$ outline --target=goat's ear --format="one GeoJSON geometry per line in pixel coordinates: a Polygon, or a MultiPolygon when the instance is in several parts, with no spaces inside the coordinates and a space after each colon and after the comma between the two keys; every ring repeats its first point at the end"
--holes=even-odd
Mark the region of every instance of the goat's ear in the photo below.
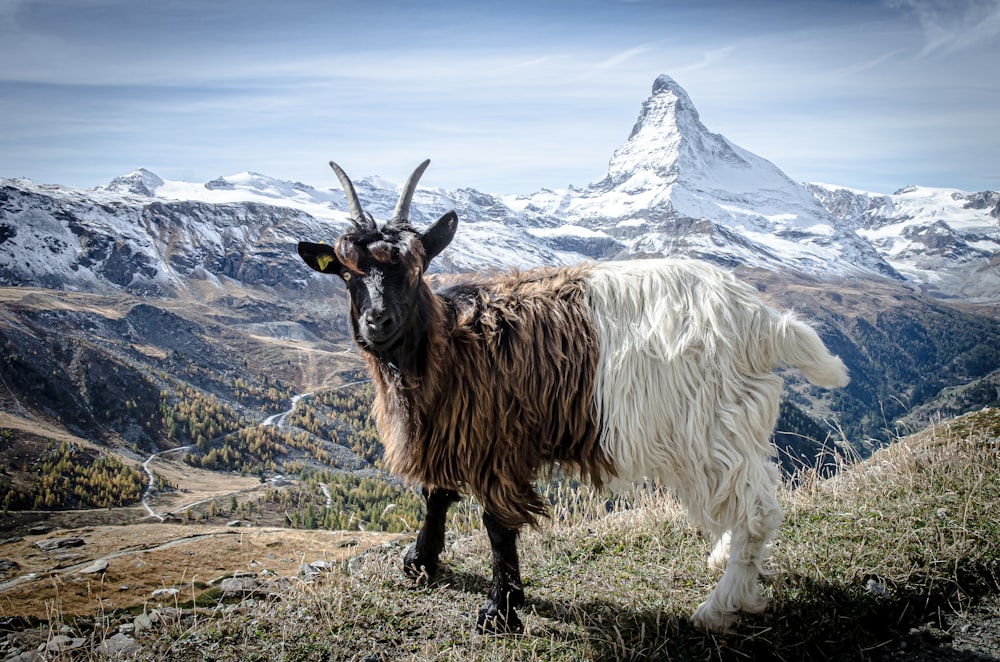
{"type": "Polygon", "coordinates": [[[457,229],[458,219],[456,211],[449,211],[439,219],[421,236],[420,240],[424,248],[426,263],[430,263],[432,259],[442,252],[453,239],[457,229]]]}
{"type": "Polygon", "coordinates": [[[317,271],[329,274],[337,274],[340,268],[340,262],[336,255],[332,246],[321,243],[299,242],[297,246],[298,253],[308,266],[317,271]]]}

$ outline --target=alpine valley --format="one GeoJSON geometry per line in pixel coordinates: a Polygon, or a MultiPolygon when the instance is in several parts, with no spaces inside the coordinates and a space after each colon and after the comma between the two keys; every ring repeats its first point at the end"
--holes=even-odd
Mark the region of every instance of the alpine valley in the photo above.
{"type": "MultiPolygon", "coordinates": [[[[347,225],[346,202],[331,172],[331,188],[319,189],[250,172],[199,183],[167,181],[142,168],[95,189],[84,190],[17,179],[0,179],[0,490],[5,508],[2,529],[22,529],[46,511],[132,506],[135,519],[187,512],[222,495],[231,500],[225,516],[303,527],[308,513],[303,504],[326,505],[326,519],[311,524],[336,528],[392,528],[381,515],[408,493],[381,471],[379,447],[367,417],[366,384],[348,331],[346,300],[339,280],[314,274],[295,254],[297,240],[333,240],[347,225]],[[287,474],[298,476],[298,502],[269,494],[244,511],[240,491],[287,474]],[[82,472],[72,482],[96,486],[88,492],[46,476],[63,459],[82,472]],[[351,502],[348,494],[363,488],[377,508],[351,502]],[[148,475],[139,464],[167,450],[148,475]]],[[[418,188],[410,219],[420,226],[455,208],[461,221],[456,239],[435,264],[440,272],[484,271],[596,260],[680,256],[709,260],[735,270],[776,306],[793,308],[816,325],[827,344],[847,362],[853,380],[848,388],[831,392],[813,388],[791,370],[776,438],[785,468],[829,467],[831,451],[867,454],[899,432],[936,418],[1000,403],[1000,193],[909,186],[889,195],[793,181],[772,163],[707,130],[687,93],[669,76],[659,76],[626,142],[611,157],[605,178],[583,187],[504,197],[470,189],[418,188]]],[[[390,216],[399,185],[375,175],[355,180],[362,203],[378,220],[390,216]]],[[[316,155],[318,167],[338,155],[316,155]]]]}

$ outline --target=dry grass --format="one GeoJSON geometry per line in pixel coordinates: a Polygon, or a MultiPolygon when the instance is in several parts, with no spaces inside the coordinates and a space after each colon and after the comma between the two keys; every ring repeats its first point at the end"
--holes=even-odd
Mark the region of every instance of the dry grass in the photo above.
{"type": "Polygon", "coordinates": [[[211,587],[214,579],[240,572],[252,572],[274,578],[297,576],[301,564],[324,560],[338,565],[367,548],[400,539],[396,534],[371,534],[362,536],[354,532],[306,531],[267,527],[237,528],[204,525],[188,526],[151,522],[121,526],[100,526],[58,531],[3,546],[3,555],[18,560],[19,574],[33,579],[19,583],[0,591],[0,619],[18,617],[43,620],[59,614],[65,619],[155,608],[161,601],[150,597],[156,589],[179,588],[187,601],[211,587]],[[46,538],[79,537],[85,544],[53,554],[40,551],[35,543],[46,538]],[[105,572],[91,574],[79,572],[101,558],[109,562],[105,572]]]}
{"type": "MultiPolygon", "coordinates": [[[[521,556],[527,596],[524,635],[490,638],[474,634],[475,615],[489,582],[489,548],[482,532],[451,534],[439,578],[430,585],[414,585],[401,573],[401,546],[376,548],[315,584],[294,583],[279,597],[186,612],[139,639],[138,659],[177,660],[618,660],[866,659],[899,655],[901,638],[911,642],[906,657],[933,660],[934,646],[914,643],[913,627],[932,623],[944,628],[946,617],[968,609],[976,600],[1000,589],[1000,411],[986,410],[899,442],[828,481],[810,480],[780,496],[788,516],[772,548],[773,576],[766,583],[772,606],[766,614],[745,619],[733,634],[712,637],[693,629],[686,618],[719,578],[704,562],[711,544],[687,523],[677,505],[665,493],[638,493],[618,502],[609,514],[602,494],[563,495],[553,524],[522,537],[521,556]]],[[[471,528],[476,509],[467,504],[452,517],[459,529],[471,528]]]]}

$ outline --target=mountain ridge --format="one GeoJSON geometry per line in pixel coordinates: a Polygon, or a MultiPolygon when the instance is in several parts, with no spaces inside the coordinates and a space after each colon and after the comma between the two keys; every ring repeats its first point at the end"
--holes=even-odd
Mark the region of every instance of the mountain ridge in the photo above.
{"type": "MultiPolygon", "coordinates": [[[[473,189],[417,188],[411,220],[422,225],[454,207],[464,227],[439,267],[447,272],[574,263],[582,260],[673,255],[705,259],[730,266],[759,267],[820,278],[889,277],[935,296],[985,303],[1000,301],[1000,194],[907,186],[891,195],[855,191],[828,185],[796,183],[772,163],[707,130],[688,94],[672,77],[658,76],[625,143],[612,154],[605,178],[586,186],[502,197],[473,189]]],[[[4,197],[32,195],[51,198],[50,210],[69,203],[78,226],[105,225],[115,214],[129,216],[124,233],[147,259],[142,267],[162,291],[183,285],[184,277],[174,274],[164,248],[149,252],[164,230],[152,209],[185,220],[194,260],[212,244],[214,254],[262,251],[276,256],[282,247],[304,238],[319,240],[336,235],[348,223],[345,199],[338,187],[317,188],[248,171],[199,183],[166,180],[143,168],[113,179],[108,185],[87,190],[2,179],[4,197]],[[239,223],[269,227],[274,240],[260,246],[261,237],[218,236],[239,223]],[[204,233],[195,227],[198,218],[209,221],[204,233]],[[147,225],[146,238],[135,231],[138,224],[147,225]]],[[[66,257],[66,251],[78,253],[83,260],[64,265],[86,282],[94,250],[75,246],[66,220],[37,213],[18,217],[6,203],[0,226],[0,284],[41,284],[52,281],[52,259],[23,269],[20,253],[41,255],[45,249],[66,257]],[[43,236],[25,240],[32,230],[43,236]]],[[[355,180],[362,203],[377,218],[386,218],[395,203],[397,184],[370,174],[355,180]]],[[[185,246],[175,236],[169,250],[174,255],[185,246]]],[[[210,274],[232,276],[231,269],[220,268],[210,274]]],[[[109,277],[114,286],[125,278],[120,274],[109,277]]]]}
{"type": "MultiPolygon", "coordinates": [[[[910,187],[888,196],[796,184],[772,164],[743,150],[703,126],[688,95],[672,78],[658,76],[629,139],[610,161],[608,171],[630,177],[607,177],[587,187],[540,191],[526,196],[498,196],[471,189],[417,188],[411,211],[413,224],[423,226],[456,208],[462,224],[452,245],[433,264],[437,271],[458,272],[568,264],[588,260],[672,255],[705,259],[742,272],[775,306],[797,308],[823,328],[824,338],[851,356],[853,382],[840,409],[852,411],[852,444],[866,437],[882,437],[905,406],[925,406],[936,391],[1000,368],[1000,331],[988,306],[973,311],[944,308],[940,302],[1000,303],[999,194],[910,187]],[[886,422],[863,409],[884,401],[886,422]],[[695,199],[700,217],[679,213],[695,199]],[[951,325],[953,341],[939,335],[951,325]],[[707,185],[725,180],[729,189],[707,185]]],[[[182,316],[208,342],[224,339],[205,372],[241,365],[233,376],[244,382],[255,378],[240,352],[262,359],[261,369],[281,376],[288,389],[330,385],[310,362],[352,369],[343,287],[303,266],[293,249],[298,240],[330,241],[350,225],[340,187],[318,188],[249,171],[198,183],[165,180],[149,170],[137,169],[91,190],[0,179],[0,287],[36,287],[61,292],[122,293],[182,316]]],[[[45,313],[45,324],[66,324],[64,334],[110,353],[109,364],[131,354],[141,332],[98,320],[45,313]],[[74,324],[107,330],[120,345],[110,344],[74,324]]],[[[396,184],[371,174],[354,179],[362,205],[378,219],[388,218],[398,195],[396,184]]],[[[7,311],[11,328],[32,331],[6,335],[12,355],[60,342],[20,310],[7,311]]],[[[154,356],[134,357],[146,375],[184,364],[183,348],[149,342],[154,356]]],[[[804,391],[797,403],[809,410],[832,411],[827,397],[804,391]]],[[[202,376],[196,386],[230,400],[235,388],[202,376]]],[[[73,366],[49,365],[49,372],[76,371],[82,355],[59,346],[53,353],[72,357],[73,366]]],[[[78,374],[66,374],[52,392],[62,393],[67,382],[87,386],[78,374]]],[[[92,405],[85,394],[66,398],[81,413],[92,405]]],[[[48,377],[26,370],[21,388],[48,377]]],[[[139,436],[147,443],[159,443],[154,435],[139,436]]],[[[144,412],[148,424],[156,412],[144,412]]]]}

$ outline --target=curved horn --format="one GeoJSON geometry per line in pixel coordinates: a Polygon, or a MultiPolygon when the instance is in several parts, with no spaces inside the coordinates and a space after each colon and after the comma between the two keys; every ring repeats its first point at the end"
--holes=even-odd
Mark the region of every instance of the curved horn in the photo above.
{"type": "Polygon", "coordinates": [[[346,200],[352,223],[360,229],[365,222],[365,217],[356,191],[353,184],[348,176],[340,166],[331,160],[329,164],[337,176],[344,190],[346,200]]]}
{"type": "Polygon", "coordinates": [[[403,188],[389,224],[395,224],[401,221],[408,220],[409,209],[418,181],[430,163],[429,158],[419,165],[410,176],[403,188]]]}

